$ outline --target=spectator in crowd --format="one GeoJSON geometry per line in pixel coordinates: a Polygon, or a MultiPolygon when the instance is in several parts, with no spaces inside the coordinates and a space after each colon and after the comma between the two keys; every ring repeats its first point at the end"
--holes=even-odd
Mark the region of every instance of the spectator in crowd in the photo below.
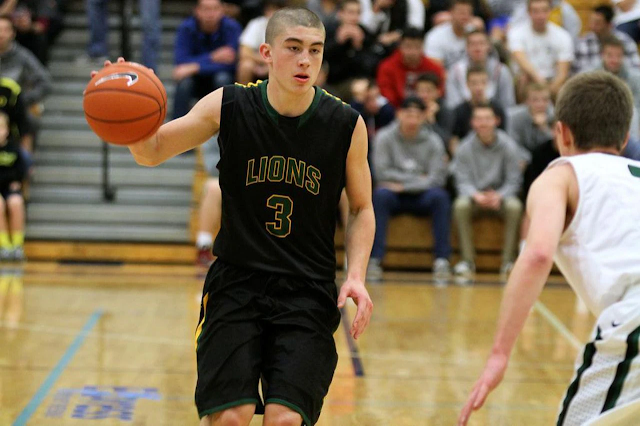
{"type": "Polygon", "coordinates": [[[450,198],[444,187],[447,173],[446,164],[446,155],[442,143],[437,135],[422,125],[425,105],[418,97],[409,97],[404,100],[398,112],[398,120],[380,131],[375,139],[374,167],[377,178],[377,186],[373,194],[373,201],[376,220],[376,232],[370,261],[367,272],[368,280],[380,280],[382,271],[381,264],[385,252],[387,224],[391,216],[401,213],[432,216],[432,230],[435,243],[435,260],[433,266],[436,277],[445,277],[450,274],[449,257],[451,253],[450,240],[450,198]]]}
{"type": "Polygon", "coordinates": [[[48,62],[48,41],[44,22],[37,19],[36,11],[32,10],[23,4],[17,8],[13,14],[13,20],[16,33],[16,41],[34,54],[42,64],[46,66],[48,62]]]}
{"type": "Polygon", "coordinates": [[[336,19],[339,5],[339,0],[306,0],[306,7],[317,15],[321,20],[325,26],[334,23],[336,19]]]}
{"type": "Polygon", "coordinates": [[[220,227],[222,196],[218,178],[219,174],[216,166],[220,159],[220,152],[218,142],[218,136],[217,134],[202,145],[202,156],[204,164],[208,177],[203,187],[201,200],[199,209],[198,228],[196,239],[197,256],[196,265],[203,267],[208,267],[213,262],[214,258],[212,250],[215,237],[220,227]]]}
{"type": "Polygon", "coordinates": [[[424,48],[424,52],[426,56],[440,62],[447,70],[455,63],[464,57],[466,53],[466,33],[476,29],[485,29],[476,27],[483,24],[481,20],[473,20],[473,4],[471,0],[451,0],[451,18],[450,22],[444,23],[433,28],[425,35],[424,48]]]}
{"type": "Polygon", "coordinates": [[[454,204],[454,215],[457,225],[462,260],[455,266],[454,273],[468,280],[475,271],[475,250],[473,244],[472,217],[478,213],[498,213],[504,218],[505,224],[504,244],[502,258],[501,273],[508,274],[512,267],[518,235],[519,224],[522,211],[522,203],[517,197],[521,183],[521,174],[516,144],[506,133],[497,129],[498,118],[491,105],[486,103],[473,106],[472,126],[474,130],[461,145],[455,156],[453,168],[458,196],[454,204]]]}
{"type": "MultiPolygon", "coordinates": [[[[382,96],[377,85],[374,81],[364,79],[354,80],[352,87],[352,93],[354,93],[350,105],[361,114],[366,125],[370,143],[373,141],[377,131],[391,123],[395,118],[395,109],[384,96],[382,96]]],[[[369,155],[372,155],[373,149],[369,148],[369,155]]]]}
{"type": "Polygon", "coordinates": [[[228,84],[232,84],[234,79],[239,39],[242,29],[238,22],[224,15],[221,0],[199,0],[193,16],[185,20],[179,28],[176,36],[175,57],[175,66],[173,72],[173,78],[177,81],[174,104],[174,118],[183,117],[189,110],[192,99],[198,99],[218,88],[228,84]]]}
{"type": "Polygon", "coordinates": [[[278,10],[286,6],[286,0],[267,0],[264,5],[263,15],[255,18],[248,22],[239,39],[239,55],[236,80],[242,84],[247,84],[257,79],[265,79],[268,73],[268,68],[259,52],[259,46],[264,43],[267,24],[270,17],[278,10]]]}
{"type": "Polygon", "coordinates": [[[626,65],[624,61],[624,44],[619,40],[612,36],[601,39],[601,56],[602,60],[600,66],[596,68],[605,70],[617,76],[621,79],[625,81],[630,88],[634,98],[634,103],[636,110],[640,110],[640,71],[633,67],[626,65]]]}
{"type": "Polygon", "coordinates": [[[467,69],[466,81],[470,94],[470,99],[461,103],[453,110],[452,131],[452,136],[449,142],[449,150],[452,155],[455,155],[459,142],[468,135],[471,130],[472,113],[475,106],[488,103],[492,106],[498,118],[498,126],[504,130],[506,124],[505,113],[498,103],[490,99],[486,96],[489,77],[485,68],[481,66],[472,66],[467,69]]]}
{"type": "Polygon", "coordinates": [[[27,172],[31,165],[31,154],[33,147],[34,133],[23,98],[21,87],[12,79],[4,77],[0,77],[0,111],[8,116],[10,128],[10,139],[14,141],[19,141],[25,166],[27,172]]]}
{"type": "MultiPolygon", "coordinates": [[[[79,63],[88,62],[101,67],[109,55],[108,36],[108,0],[87,0],[87,16],[89,23],[90,39],[86,54],[78,58],[79,63]]],[[[157,72],[158,58],[161,44],[162,24],[160,16],[160,0],[139,0],[139,12],[141,17],[143,33],[143,41],[141,55],[143,64],[157,72]]]]}
{"type": "Polygon", "coordinates": [[[424,124],[438,135],[445,145],[444,148],[448,151],[447,143],[451,138],[451,125],[453,118],[453,112],[445,106],[441,99],[439,87],[440,85],[440,78],[435,73],[424,73],[419,76],[415,87],[416,96],[422,100],[426,107],[425,111],[424,124]]]}
{"type": "Polygon", "coordinates": [[[376,42],[374,37],[368,33],[365,27],[359,24],[361,6],[359,0],[342,0],[339,5],[337,16],[337,22],[326,26],[326,39],[324,49],[324,60],[328,62],[329,66],[328,84],[338,89],[337,97],[345,98],[351,79],[359,77],[374,78],[377,66],[381,58],[376,52],[375,46],[376,42]]]}
{"type": "Polygon", "coordinates": [[[439,63],[423,55],[423,42],[421,32],[414,28],[407,28],[404,33],[399,47],[392,55],[381,62],[378,68],[377,77],[377,82],[382,95],[389,100],[394,107],[399,107],[403,100],[415,92],[415,84],[419,75],[426,72],[434,72],[441,80],[440,91],[444,92],[445,71],[439,63]]]}
{"type": "Polygon", "coordinates": [[[590,31],[580,38],[576,44],[575,53],[575,60],[573,63],[573,70],[576,72],[583,72],[597,68],[601,61],[601,39],[612,36],[616,37],[623,43],[625,60],[627,64],[636,68],[640,67],[640,57],[638,54],[638,47],[636,43],[628,34],[613,28],[613,23],[614,12],[612,7],[607,5],[602,5],[593,9],[589,19],[589,27],[590,31]]]}
{"type": "Polygon", "coordinates": [[[528,0],[528,9],[530,20],[511,29],[508,35],[508,42],[514,60],[519,68],[519,74],[517,79],[520,98],[529,82],[535,82],[541,84],[548,84],[553,98],[555,96],[568,77],[571,63],[574,59],[573,42],[568,32],[557,25],[549,21],[551,6],[550,0],[528,0]]]}
{"type": "Polygon", "coordinates": [[[493,99],[504,111],[515,104],[514,82],[509,68],[495,56],[491,55],[492,49],[488,35],[483,30],[474,30],[466,35],[466,55],[450,68],[447,77],[447,83],[445,92],[447,107],[454,108],[466,100],[471,100],[471,94],[466,83],[467,70],[472,66],[481,66],[485,68],[489,77],[485,95],[487,99],[493,99]]]}
{"type": "Polygon", "coordinates": [[[9,117],[4,113],[0,111],[0,169],[0,260],[24,260],[24,233],[25,211],[24,200],[22,194],[22,183],[26,174],[26,170],[20,149],[17,143],[11,139],[9,117]]]}
{"type": "Polygon", "coordinates": [[[640,42],[640,1],[636,0],[613,0],[616,10],[614,20],[613,22],[617,29],[628,34],[636,43],[640,42]]]}
{"type": "Polygon", "coordinates": [[[551,103],[550,92],[546,86],[536,83],[532,83],[527,87],[526,106],[522,107],[518,106],[508,119],[507,132],[512,139],[518,144],[522,160],[527,164],[531,161],[532,152],[539,146],[543,144],[553,137],[553,108],[551,103]]]}
{"type": "MultiPolygon", "coordinates": [[[[429,31],[434,27],[447,22],[451,21],[451,0],[430,0],[424,4],[427,4],[425,30],[429,31]]],[[[486,0],[471,0],[471,4],[473,5],[473,15],[476,17],[471,20],[477,28],[485,27],[493,15],[490,6],[486,0]]]]}
{"type": "Polygon", "coordinates": [[[421,0],[360,0],[362,5],[362,11],[361,22],[368,30],[372,34],[377,36],[386,34],[392,38],[395,32],[398,41],[400,33],[406,28],[409,27],[415,28],[421,31],[424,29],[425,17],[425,7],[421,0]]]}

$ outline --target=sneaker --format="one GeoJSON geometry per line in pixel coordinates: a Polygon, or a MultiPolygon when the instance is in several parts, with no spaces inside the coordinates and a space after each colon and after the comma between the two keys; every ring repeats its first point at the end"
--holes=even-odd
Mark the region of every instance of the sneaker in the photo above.
{"type": "Polygon", "coordinates": [[[215,259],[212,252],[212,247],[202,247],[198,248],[198,253],[196,261],[196,265],[207,268],[212,264],[215,259]]]}
{"type": "Polygon", "coordinates": [[[472,281],[475,273],[475,266],[473,263],[465,261],[459,261],[454,267],[453,271],[456,276],[456,282],[459,284],[466,284],[472,281]]]}
{"type": "Polygon", "coordinates": [[[451,275],[451,271],[450,264],[448,260],[444,258],[438,258],[434,261],[433,268],[433,273],[436,280],[448,279],[451,275]]]}
{"type": "Polygon", "coordinates": [[[381,266],[381,262],[379,259],[371,258],[367,267],[366,276],[366,280],[373,282],[378,282],[382,280],[383,270],[381,266]]]}
{"type": "Polygon", "coordinates": [[[513,262],[504,262],[501,266],[500,271],[500,277],[506,280],[510,274],[512,270],[514,265],[513,262]]]}
{"type": "Polygon", "coordinates": [[[0,261],[10,261],[14,260],[13,251],[12,249],[0,248],[0,261]]]}
{"type": "Polygon", "coordinates": [[[21,245],[20,247],[16,247],[12,250],[13,260],[18,261],[25,261],[26,259],[23,247],[21,245]]]}

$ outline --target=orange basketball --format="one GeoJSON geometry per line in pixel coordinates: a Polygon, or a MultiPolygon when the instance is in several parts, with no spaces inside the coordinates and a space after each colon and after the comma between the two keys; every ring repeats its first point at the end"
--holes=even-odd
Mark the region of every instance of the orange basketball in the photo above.
{"type": "Polygon", "coordinates": [[[91,79],[84,93],[83,106],[86,119],[92,130],[102,139],[107,142],[120,145],[126,145],[143,140],[153,135],[162,124],[166,116],[167,100],[166,90],[153,71],[139,64],[131,62],[124,62],[111,65],[104,68],[91,79]]]}

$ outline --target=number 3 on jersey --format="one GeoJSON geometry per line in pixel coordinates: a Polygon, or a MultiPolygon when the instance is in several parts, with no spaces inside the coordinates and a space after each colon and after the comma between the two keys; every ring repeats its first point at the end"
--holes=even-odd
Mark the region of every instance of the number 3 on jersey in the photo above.
{"type": "Polygon", "coordinates": [[[291,217],[293,210],[293,201],[288,196],[278,195],[273,195],[267,199],[267,207],[275,210],[275,222],[266,222],[266,228],[269,233],[278,238],[285,238],[291,233],[291,217]]]}

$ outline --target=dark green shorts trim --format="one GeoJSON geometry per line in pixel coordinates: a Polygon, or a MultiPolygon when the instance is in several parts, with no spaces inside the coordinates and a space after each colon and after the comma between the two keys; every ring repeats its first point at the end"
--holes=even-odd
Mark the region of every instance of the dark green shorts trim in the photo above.
{"type": "Polygon", "coordinates": [[[294,404],[282,399],[276,398],[270,398],[265,401],[265,405],[272,403],[282,405],[291,409],[295,411],[302,416],[304,424],[308,426],[313,426],[313,424],[308,417],[300,407],[294,404]]]}
{"type": "Polygon", "coordinates": [[[246,399],[242,399],[224,404],[213,408],[204,410],[199,413],[199,418],[201,419],[206,416],[211,414],[242,405],[249,404],[258,404],[259,400],[252,398],[248,398],[246,399]]]}

